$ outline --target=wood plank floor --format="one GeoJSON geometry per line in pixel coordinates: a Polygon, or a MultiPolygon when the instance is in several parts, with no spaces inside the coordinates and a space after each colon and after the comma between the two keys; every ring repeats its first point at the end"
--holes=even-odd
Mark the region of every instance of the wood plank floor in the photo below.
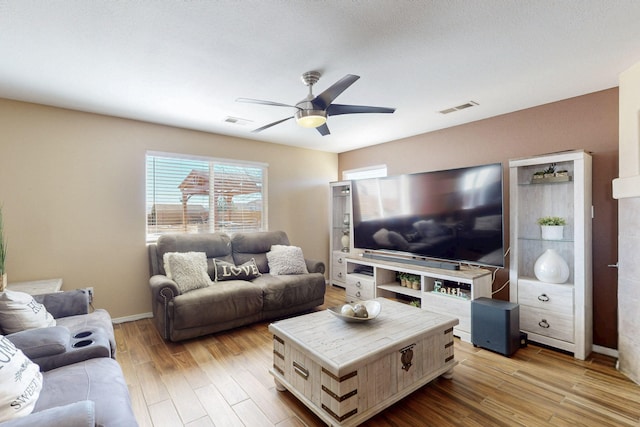
{"type": "MultiPolygon", "coordinates": [[[[593,353],[587,361],[579,361],[565,354],[530,344],[510,358],[474,347],[455,338],[455,356],[458,363],[452,380],[437,379],[366,422],[369,426],[640,426],[640,387],[615,370],[615,359],[593,353]]],[[[179,343],[164,342],[148,319],[115,325],[118,357],[128,383],[135,413],[141,427],[212,426],[321,426],[325,424],[287,392],[278,392],[268,371],[272,363],[272,339],[268,331],[268,322],[179,343]]],[[[324,308],[344,302],[344,289],[329,287],[324,308]]]]}

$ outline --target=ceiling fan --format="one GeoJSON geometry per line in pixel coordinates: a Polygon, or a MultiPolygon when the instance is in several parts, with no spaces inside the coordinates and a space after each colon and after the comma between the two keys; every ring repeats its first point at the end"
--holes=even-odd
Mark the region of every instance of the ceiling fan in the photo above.
{"type": "Polygon", "coordinates": [[[286,121],[294,118],[301,127],[316,128],[322,136],[330,135],[330,131],[326,123],[328,116],[362,113],[393,113],[395,108],[352,105],[333,104],[334,100],[351,85],[360,78],[360,76],[348,74],[316,97],[312,92],[312,86],[317,83],[321,75],[317,70],[304,73],[301,77],[303,83],[309,87],[309,93],[304,99],[294,105],[248,98],[238,98],[236,102],[242,102],[274,106],[296,108],[294,115],[274,122],[253,130],[252,132],[259,132],[286,121]]]}

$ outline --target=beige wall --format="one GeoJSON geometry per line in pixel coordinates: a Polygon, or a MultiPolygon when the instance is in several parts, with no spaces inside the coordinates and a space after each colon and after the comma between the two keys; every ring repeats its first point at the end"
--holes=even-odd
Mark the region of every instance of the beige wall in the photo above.
{"type": "MultiPolygon", "coordinates": [[[[606,266],[617,262],[617,203],[612,199],[611,180],[616,177],[618,166],[618,88],[603,91],[434,132],[419,135],[409,138],[340,154],[339,159],[340,177],[343,170],[387,163],[389,175],[442,169],[497,162],[502,162],[505,169],[505,218],[508,218],[508,159],[517,158],[570,149],[584,149],[593,153],[593,196],[595,215],[593,222],[594,298],[594,343],[616,349],[617,332],[615,327],[616,305],[617,280],[615,270],[606,266]]],[[[508,278],[507,270],[498,273],[494,289],[499,288],[508,278]]],[[[508,287],[495,296],[502,299],[508,299],[508,287]]],[[[508,245],[508,223],[504,242],[508,245]]],[[[466,114],[462,111],[452,114],[466,114]]]]}
{"type": "Polygon", "coordinates": [[[93,285],[96,294],[95,307],[108,309],[114,318],[137,315],[151,311],[145,238],[145,151],[153,150],[269,163],[268,184],[269,228],[286,230],[292,243],[302,247],[307,257],[328,261],[327,219],[328,183],[337,179],[337,155],[121,119],[0,99],[0,202],[4,207],[5,231],[9,241],[7,270],[10,282],[57,277],[64,278],[63,290],[93,285]]]}

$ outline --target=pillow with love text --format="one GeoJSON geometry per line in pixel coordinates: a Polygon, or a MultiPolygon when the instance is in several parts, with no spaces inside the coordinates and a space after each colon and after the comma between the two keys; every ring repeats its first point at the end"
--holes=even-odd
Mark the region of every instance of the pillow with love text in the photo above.
{"type": "Polygon", "coordinates": [[[236,280],[251,280],[261,275],[256,264],[255,259],[252,259],[238,266],[228,262],[216,259],[214,259],[215,273],[215,281],[236,280]]]}

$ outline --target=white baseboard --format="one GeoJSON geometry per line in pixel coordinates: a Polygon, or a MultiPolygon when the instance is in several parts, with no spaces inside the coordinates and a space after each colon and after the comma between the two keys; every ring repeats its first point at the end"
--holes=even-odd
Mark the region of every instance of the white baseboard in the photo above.
{"type": "Polygon", "coordinates": [[[593,345],[592,350],[594,352],[612,357],[617,358],[619,358],[619,355],[618,350],[610,348],[597,345],[593,345]]]}
{"type": "Polygon", "coordinates": [[[153,317],[153,314],[150,312],[146,313],[144,313],[128,316],[111,319],[114,324],[129,322],[153,317]]]}

